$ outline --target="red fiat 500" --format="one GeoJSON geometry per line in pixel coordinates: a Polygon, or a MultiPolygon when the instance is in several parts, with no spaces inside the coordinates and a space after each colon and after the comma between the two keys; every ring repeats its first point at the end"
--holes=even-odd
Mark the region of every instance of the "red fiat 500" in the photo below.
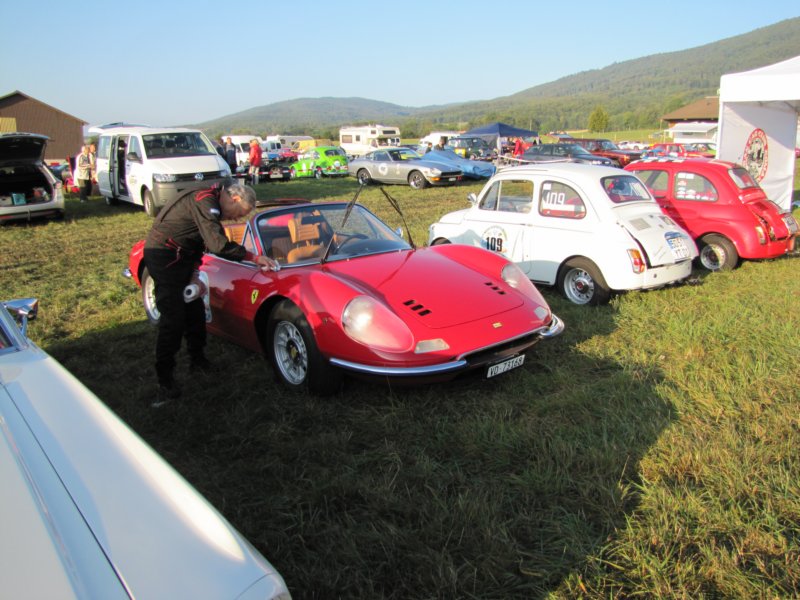
{"type": "Polygon", "coordinates": [[[775,258],[793,250],[799,226],[793,216],[768,199],[763,190],[744,167],[727,161],[694,158],[680,159],[661,158],[635,161],[624,168],[634,173],[643,181],[664,211],[690,233],[697,243],[700,254],[697,261],[707,270],[733,269],[741,258],[750,259],[775,258]]]}

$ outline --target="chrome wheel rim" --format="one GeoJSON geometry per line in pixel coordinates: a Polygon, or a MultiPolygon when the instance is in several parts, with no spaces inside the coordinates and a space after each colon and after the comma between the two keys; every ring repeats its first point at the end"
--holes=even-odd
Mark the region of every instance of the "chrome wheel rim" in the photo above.
{"type": "Polygon", "coordinates": [[[700,256],[701,265],[711,271],[719,270],[725,262],[727,258],[725,251],[720,245],[714,244],[708,244],[701,249],[700,256]]]}
{"type": "Polygon", "coordinates": [[[155,285],[153,277],[147,277],[144,288],[144,297],[145,311],[150,319],[155,322],[160,319],[160,313],[157,307],[156,302],[155,285]]]}
{"type": "Polygon", "coordinates": [[[308,352],[300,332],[294,324],[282,320],[276,327],[274,337],[274,353],[277,366],[284,378],[292,385],[301,385],[306,379],[308,368],[308,352]]]}
{"type": "Polygon", "coordinates": [[[575,268],[570,270],[565,277],[565,283],[564,287],[567,298],[575,304],[585,304],[589,303],[594,295],[595,289],[595,283],[591,276],[584,270],[575,268]]]}

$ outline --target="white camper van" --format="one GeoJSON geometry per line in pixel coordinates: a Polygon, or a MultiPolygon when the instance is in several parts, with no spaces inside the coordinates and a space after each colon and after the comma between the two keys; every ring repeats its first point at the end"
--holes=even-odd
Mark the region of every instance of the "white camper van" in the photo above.
{"type": "Polygon", "coordinates": [[[155,216],[162,207],[172,199],[190,190],[203,188],[226,181],[231,175],[230,169],[205,135],[199,130],[176,128],[157,128],[117,124],[91,128],[88,133],[99,134],[97,149],[97,177],[99,189],[108,204],[114,205],[120,200],[143,206],[148,215],[155,216]]]}
{"type": "Polygon", "coordinates": [[[396,146],[400,145],[400,139],[401,135],[398,127],[380,125],[367,125],[363,126],[348,126],[340,128],[340,134],[339,145],[344,149],[348,156],[360,156],[373,149],[383,146],[396,146]]]}

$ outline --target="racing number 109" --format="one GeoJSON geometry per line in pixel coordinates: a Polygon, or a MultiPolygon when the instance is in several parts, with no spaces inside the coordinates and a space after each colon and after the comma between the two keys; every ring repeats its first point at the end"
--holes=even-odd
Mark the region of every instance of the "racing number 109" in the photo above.
{"type": "Polygon", "coordinates": [[[499,237],[485,237],[486,248],[489,250],[499,252],[503,252],[503,239],[499,237]]]}

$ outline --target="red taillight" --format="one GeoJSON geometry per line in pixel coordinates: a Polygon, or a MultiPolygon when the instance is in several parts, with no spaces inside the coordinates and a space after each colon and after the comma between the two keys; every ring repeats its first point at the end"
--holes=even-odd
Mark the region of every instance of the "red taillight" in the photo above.
{"type": "Polygon", "coordinates": [[[644,273],[646,269],[646,264],[639,250],[634,249],[627,250],[629,257],[631,261],[632,269],[634,273],[639,274],[644,273]]]}

